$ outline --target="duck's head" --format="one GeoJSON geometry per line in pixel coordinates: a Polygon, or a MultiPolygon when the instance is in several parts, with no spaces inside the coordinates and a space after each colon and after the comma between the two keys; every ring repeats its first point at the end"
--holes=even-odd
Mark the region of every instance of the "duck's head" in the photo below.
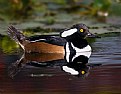
{"type": "Polygon", "coordinates": [[[91,37],[96,37],[94,34],[90,33],[88,28],[85,24],[81,23],[80,24],[76,24],[74,25],[69,29],[65,29],[65,30],[61,32],[60,36],[63,38],[66,38],[69,37],[67,38],[75,36],[74,38],[78,37],[82,38],[91,37]]]}

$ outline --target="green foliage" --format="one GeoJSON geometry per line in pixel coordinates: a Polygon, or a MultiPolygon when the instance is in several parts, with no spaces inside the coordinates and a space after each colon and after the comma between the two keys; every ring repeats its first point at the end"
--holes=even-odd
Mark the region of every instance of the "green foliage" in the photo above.
{"type": "Polygon", "coordinates": [[[31,0],[8,0],[10,1],[6,0],[1,0],[0,3],[0,19],[3,20],[7,20],[14,19],[14,20],[16,19],[20,19],[26,17],[26,16],[31,14],[32,8],[32,4],[33,4],[31,0]]]}
{"type": "MultiPolygon", "coordinates": [[[[113,4],[111,6],[111,13],[110,11],[111,15],[115,16],[119,16],[120,18],[121,14],[121,2],[113,2],[113,4]]],[[[117,0],[117,1],[118,1],[119,0],[117,0]]]]}
{"type": "Polygon", "coordinates": [[[4,53],[8,53],[9,54],[15,51],[17,51],[15,50],[19,47],[13,40],[12,41],[9,37],[5,36],[4,37],[0,39],[0,47],[4,53]]]}
{"type": "Polygon", "coordinates": [[[92,6],[98,10],[106,11],[110,8],[111,2],[111,0],[94,0],[94,5],[92,6]]]}
{"type": "Polygon", "coordinates": [[[77,0],[8,0],[0,0],[0,19],[3,20],[15,20],[22,19],[22,20],[30,18],[35,19],[33,18],[41,17],[45,18],[47,22],[47,24],[53,24],[55,21],[55,16],[61,14],[72,14],[84,16],[85,16],[85,13],[87,17],[87,14],[93,16],[91,15],[95,16],[96,15],[98,11],[104,11],[108,12],[110,8],[111,2],[111,0],[81,0],[83,1],[77,0]]]}

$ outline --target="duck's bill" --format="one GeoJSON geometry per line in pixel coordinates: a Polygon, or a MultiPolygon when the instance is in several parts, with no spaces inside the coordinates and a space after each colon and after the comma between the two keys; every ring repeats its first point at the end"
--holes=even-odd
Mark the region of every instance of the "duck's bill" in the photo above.
{"type": "Polygon", "coordinates": [[[85,37],[94,38],[101,38],[101,37],[91,33],[87,33],[89,34],[85,37]]]}

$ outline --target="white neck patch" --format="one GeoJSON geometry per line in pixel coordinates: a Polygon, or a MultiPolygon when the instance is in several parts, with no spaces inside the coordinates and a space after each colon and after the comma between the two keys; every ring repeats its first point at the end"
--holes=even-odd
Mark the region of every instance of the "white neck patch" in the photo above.
{"type": "Polygon", "coordinates": [[[80,73],[78,71],[74,70],[74,69],[67,66],[63,66],[62,69],[66,72],[70,73],[72,75],[78,75],[80,73]]]}
{"type": "Polygon", "coordinates": [[[91,51],[91,47],[88,45],[85,47],[81,49],[78,48],[73,45],[73,43],[71,43],[71,45],[76,52],[76,53],[80,52],[84,52],[91,51]]]}
{"type": "MultiPolygon", "coordinates": [[[[76,53],[73,57],[71,61],[72,61],[77,57],[81,55],[83,55],[89,58],[91,54],[91,47],[88,45],[82,49],[80,49],[74,46],[72,42],[71,45],[76,52],[76,53]]],[[[66,59],[68,63],[69,61],[69,59],[71,52],[69,48],[69,43],[67,41],[66,46],[66,59]]]]}
{"type": "Polygon", "coordinates": [[[75,27],[74,29],[70,29],[66,31],[64,31],[61,35],[61,37],[66,37],[71,35],[75,33],[76,31],[77,33],[77,29],[75,27]]]}
{"type": "Polygon", "coordinates": [[[73,56],[72,61],[73,63],[73,60],[81,55],[86,56],[88,59],[90,57],[91,53],[91,51],[87,51],[85,52],[75,53],[77,54],[73,56]]]}

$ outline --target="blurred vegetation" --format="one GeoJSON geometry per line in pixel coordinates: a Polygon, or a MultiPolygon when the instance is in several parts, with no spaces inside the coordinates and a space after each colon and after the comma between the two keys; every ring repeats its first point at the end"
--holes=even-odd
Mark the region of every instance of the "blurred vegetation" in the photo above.
{"type": "Polygon", "coordinates": [[[18,19],[25,18],[30,15],[31,15],[32,8],[33,2],[30,0],[0,0],[0,16],[1,20],[7,20],[18,19]]]}
{"type": "Polygon", "coordinates": [[[79,15],[80,17],[85,15],[96,16],[105,16],[105,13],[108,13],[111,5],[111,0],[0,0],[0,20],[6,21],[13,20],[19,20],[30,19],[28,18],[33,19],[37,17],[43,17],[47,20],[48,24],[53,24],[54,22],[54,17],[57,15],[64,14],[70,14],[79,15]]]}
{"type": "Polygon", "coordinates": [[[0,34],[0,47],[4,53],[10,54],[16,51],[19,47],[20,46],[16,44],[15,41],[11,40],[8,36],[1,36],[0,34]]]}

